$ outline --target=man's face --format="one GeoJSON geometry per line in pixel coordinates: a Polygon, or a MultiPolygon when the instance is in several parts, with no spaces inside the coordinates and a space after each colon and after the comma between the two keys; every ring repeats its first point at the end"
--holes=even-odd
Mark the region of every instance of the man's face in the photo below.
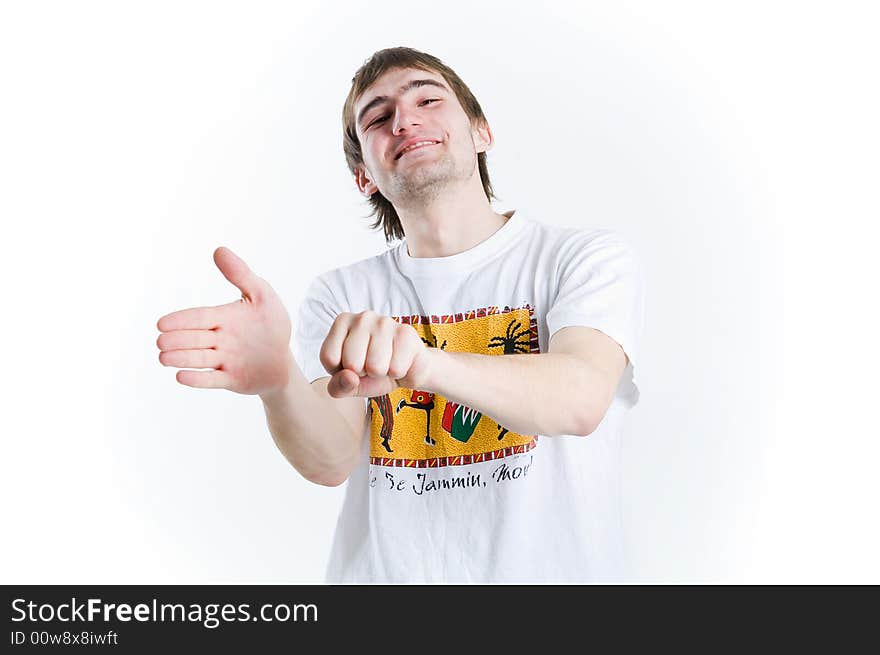
{"type": "Polygon", "coordinates": [[[476,174],[477,154],[491,148],[492,138],[489,128],[472,128],[468,117],[441,74],[415,69],[390,69],[364,92],[355,103],[355,123],[362,150],[364,162],[356,171],[356,180],[360,191],[370,196],[377,190],[393,203],[403,204],[413,200],[431,200],[452,183],[467,180],[476,174]],[[401,149],[412,140],[437,142],[430,145],[417,146],[401,153],[401,149]],[[385,96],[385,100],[375,101],[379,96],[385,96]]]}

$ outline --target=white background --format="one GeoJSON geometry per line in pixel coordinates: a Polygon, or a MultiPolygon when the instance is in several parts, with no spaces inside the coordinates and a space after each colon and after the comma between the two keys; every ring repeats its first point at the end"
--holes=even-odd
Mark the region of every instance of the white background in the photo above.
{"type": "Polygon", "coordinates": [[[346,168],[341,147],[341,107],[356,69],[377,49],[404,44],[436,55],[458,72],[481,102],[497,141],[488,159],[499,211],[517,208],[551,224],[615,228],[632,240],[648,271],[647,326],[639,375],[643,392],[623,438],[626,527],[636,582],[880,582],[877,470],[880,441],[876,417],[878,180],[880,176],[876,25],[868,3],[557,2],[538,10],[533,2],[373,2],[331,3],[4,3],[0,12],[0,213],[2,220],[2,417],[0,583],[321,583],[343,489],[319,487],[302,480],[273,445],[258,398],[184,387],[158,361],[156,320],[174,309],[231,302],[240,297],[215,268],[210,255],[219,244],[231,247],[279,291],[293,314],[312,276],[385,249],[346,168]]]}

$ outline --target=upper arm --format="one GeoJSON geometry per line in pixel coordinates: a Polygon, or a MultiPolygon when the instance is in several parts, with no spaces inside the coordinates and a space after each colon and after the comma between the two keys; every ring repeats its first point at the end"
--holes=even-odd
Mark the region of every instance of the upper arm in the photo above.
{"type": "Polygon", "coordinates": [[[351,426],[355,434],[360,438],[364,433],[367,426],[368,417],[369,399],[357,396],[342,398],[334,398],[327,392],[327,386],[331,377],[327,376],[318,378],[311,383],[311,387],[322,397],[330,399],[349,425],[351,426]]]}
{"type": "Polygon", "coordinates": [[[569,326],[558,330],[551,336],[548,351],[568,354],[578,358],[587,363],[600,381],[600,385],[604,392],[601,397],[592,399],[589,408],[592,415],[589,423],[595,427],[600,423],[612,401],[616,390],[629,360],[622,347],[614,340],[602,332],[593,328],[580,326],[569,326]]]}

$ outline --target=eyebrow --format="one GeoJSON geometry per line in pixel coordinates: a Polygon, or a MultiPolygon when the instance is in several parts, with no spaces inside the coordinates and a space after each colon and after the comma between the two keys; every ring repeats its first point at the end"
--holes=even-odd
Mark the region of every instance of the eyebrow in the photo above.
{"type": "MultiPolygon", "coordinates": [[[[447,92],[449,92],[446,86],[438,81],[431,79],[415,79],[409,81],[399,89],[399,94],[404,94],[412,89],[424,86],[435,86],[440,88],[447,92]]],[[[383,103],[388,100],[388,96],[376,96],[362,108],[358,115],[357,121],[360,125],[366,114],[376,106],[383,103]]]]}

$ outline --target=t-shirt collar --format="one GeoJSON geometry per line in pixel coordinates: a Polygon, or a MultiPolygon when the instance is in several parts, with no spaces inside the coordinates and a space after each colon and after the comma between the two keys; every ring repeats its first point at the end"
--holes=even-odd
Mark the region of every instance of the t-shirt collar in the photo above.
{"type": "Polygon", "coordinates": [[[525,220],[521,210],[510,210],[504,214],[512,214],[502,226],[487,238],[469,249],[451,256],[431,258],[418,258],[408,255],[405,238],[395,249],[395,257],[401,271],[408,276],[438,276],[461,273],[471,271],[487,261],[507,247],[524,226],[525,220]]]}

